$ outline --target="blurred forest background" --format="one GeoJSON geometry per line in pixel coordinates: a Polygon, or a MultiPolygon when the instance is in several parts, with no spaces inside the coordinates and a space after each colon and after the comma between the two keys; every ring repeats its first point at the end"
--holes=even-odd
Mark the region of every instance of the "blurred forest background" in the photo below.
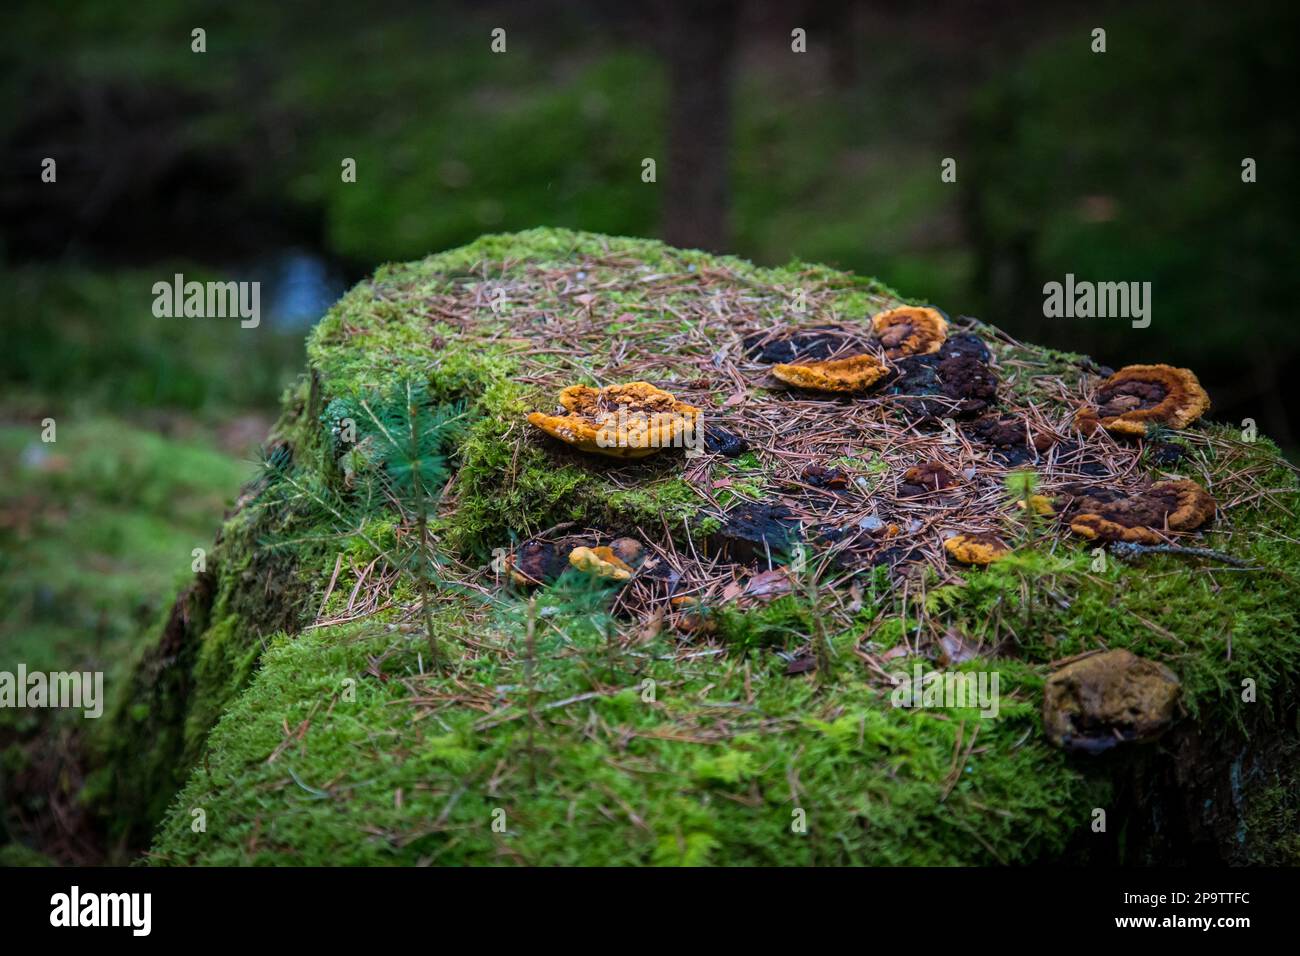
{"type": "MultiPolygon", "coordinates": [[[[548,224],[665,239],[777,264],[798,256],[877,276],[907,295],[988,320],[1027,340],[1090,354],[1106,365],[1162,360],[1197,370],[1222,420],[1252,418],[1294,458],[1300,441],[1300,324],[1297,320],[1295,89],[1300,6],[1293,4],[987,2],[646,0],[640,3],[373,0],[365,5],[157,0],[138,5],[64,0],[7,5],[0,48],[0,668],[114,668],[129,656],[133,636],[162,612],[245,475],[283,389],[301,367],[303,333],[338,294],[383,261],[417,258],[491,233],[548,224]],[[179,271],[188,279],[261,280],[263,324],[252,331],[231,320],[155,319],[151,286],[179,271]],[[1044,319],[1041,286],[1069,274],[1096,281],[1151,281],[1152,324],[1136,330],[1124,319],[1044,319]],[[641,158],[658,159],[658,184],[641,182],[641,158]],[[40,442],[40,420],[57,419],[57,443],[40,442]],[[43,158],[57,159],[57,184],[40,182],[43,158]],[[357,160],[357,182],[340,182],[342,158],[357,160]],[[957,183],[940,181],[943,158],[957,159],[957,183]],[[490,52],[494,27],[507,30],[507,53],[490,52]],[[1242,158],[1257,160],[1258,182],[1242,183],[1242,158]],[[807,30],[807,53],[791,52],[793,28],[807,30]],[[1094,27],[1106,29],[1106,53],[1091,52],[1094,27]],[[206,53],[191,52],[193,28],[206,30],[206,53]]],[[[39,774],[19,753],[34,739],[16,711],[2,713],[4,765],[39,774]]],[[[41,808],[9,808],[0,825],[18,829],[41,808]]]]}

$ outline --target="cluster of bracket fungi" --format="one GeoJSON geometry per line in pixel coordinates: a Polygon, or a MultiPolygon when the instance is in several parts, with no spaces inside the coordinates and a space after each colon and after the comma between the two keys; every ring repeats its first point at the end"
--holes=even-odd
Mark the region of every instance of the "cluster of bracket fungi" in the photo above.
{"type": "MultiPolygon", "coordinates": [[[[998,380],[988,346],[973,333],[950,334],[949,320],[934,307],[902,306],[872,316],[869,336],[861,337],[839,326],[815,326],[779,336],[750,335],[743,344],[751,358],[770,364],[770,375],[796,393],[848,399],[871,395],[890,396],[909,421],[961,420],[968,423],[968,434],[989,445],[1004,464],[1021,464],[1052,446],[1053,436],[1033,432],[1023,420],[990,412],[997,401],[998,380]]],[[[583,452],[623,459],[641,458],[675,447],[695,447],[690,437],[706,435],[699,447],[729,455],[746,448],[745,440],[705,421],[701,410],[650,383],[639,381],[596,388],[576,384],[562,390],[557,413],[532,412],[527,419],[533,426],[583,452]]],[[[1167,533],[1196,530],[1212,519],[1217,505],[1207,492],[1193,481],[1161,481],[1131,492],[1106,485],[1070,484],[1052,499],[1038,494],[1019,504],[1040,515],[1059,517],[1075,533],[1092,541],[1155,544],[1165,541],[1167,533]]],[[[1185,429],[1209,408],[1208,397],[1191,371],[1163,365],[1132,365],[1110,375],[1097,390],[1095,401],[1077,410],[1073,422],[1083,440],[1101,429],[1121,440],[1146,435],[1152,428],[1185,429]]],[[[790,544],[798,533],[780,507],[746,503],[729,515],[732,545],[758,544],[753,553],[731,555],[737,561],[772,555],[790,544]]],[[[948,535],[943,546],[950,558],[963,564],[986,565],[1012,552],[994,533],[973,532],[948,535]]],[[[937,461],[915,465],[900,477],[899,496],[914,496],[941,491],[960,480],[937,461]]],[[[616,555],[579,545],[569,564],[608,578],[624,579],[632,569],[616,555]]],[[[802,480],[814,488],[843,489],[849,480],[839,469],[816,464],[804,468],[802,480]]]]}
{"type": "MultiPolygon", "coordinates": [[[[995,468],[1013,469],[1068,458],[1065,474],[1048,467],[1050,494],[1029,487],[1014,505],[1098,544],[1166,546],[1172,535],[1200,529],[1214,518],[1217,504],[1204,488],[1189,479],[1126,483],[1109,456],[1134,438],[1148,438],[1147,450],[1180,452],[1163,434],[1190,426],[1209,409],[1209,398],[1191,371],[1164,365],[1131,365],[1107,376],[1058,433],[1039,413],[999,408],[999,375],[990,346],[972,331],[959,331],[935,308],[904,306],[877,313],[861,331],[851,325],[827,325],[745,334],[742,354],[770,374],[771,384],[743,376],[769,418],[780,423],[783,388],[794,433],[817,436],[816,461],[794,454],[798,478],[784,503],[741,499],[722,514],[723,526],[702,543],[710,558],[761,569],[744,580],[728,576],[681,594],[678,575],[638,540],[622,536],[599,546],[588,532],[549,540],[529,540],[513,552],[510,575],[517,584],[547,584],[569,567],[615,582],[642,582],[656,601],[667,599],[675,628],[686,634],[709,632],[705,594],[744,605],[793,590],[789,556],[800,541],[834,546],[832,566],[856,568],[862,559],[893,566],[918,559],[917,538],[925,524],[914,516],[974,482],[979,468],[963,468],[951,451],[924,450],[938,424],[984,451],[995,468]],[[887,419],[903,425],[886,443],[920,450],[921,459],[891,476],[896,493],[882,513],[809,532],[791,509],[804,493],[839,499],[860,489],[873,501],[880,493],[828,451],[840,442],[870,445],[880,419],[842,421],[836,411],[860,402],[885,403],[887,419]],[[862,538],[871,542],[868,552],[854,550],[862,538]],[[1114,441],[1090,448],[1102,433],[1114,441]]],[[[646,381],[596,387],[564,387],[556,413],[532,412],[530,424],[581,452],[621,459],[642,458],[678,446],[734,459],[751,445],[699,408],[646,381]]],[[[1097,752],[1124,740],[1150,740],[1171,722],[1179,681],[1166,667],[1118,650],[1082,655],[1048,680],[1043,713],[1050,740],[1067,749],[1097,752]]],[[[986,529],[944,532],[940,556],[966,566],[986,566],[1014,552],[999,535],[986,529]]],[[[779,459],[786,451],[780,428],[764,447],[779,459]]],[[[964,516],[948,514],[944,522],[965,526],[964,516]]],[[[981,524],[988,505],[967,515],[981,524]]],[[[975,491],[978,504],[996,501],[975,491]]]]}

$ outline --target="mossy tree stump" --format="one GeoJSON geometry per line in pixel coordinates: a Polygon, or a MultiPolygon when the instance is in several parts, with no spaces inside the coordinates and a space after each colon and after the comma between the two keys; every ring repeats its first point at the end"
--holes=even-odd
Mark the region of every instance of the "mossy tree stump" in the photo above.
{"type": "Polygon", "coordinates": [[[846,353],[836,335],[872,349],[870,316],[904,303],[883,285],[810,264],[773,269],[639,240],[542,230],[485,239],[423,261],[386,267],[343,297],[310,336],[309,366],[267,444],[275,473],[246,488],[200,575],[177,603],[105,731],[98,806],[159,863],[948,864],[1083,859],[1275,858],[1297,816],[1292,761],[1300,627],[1296,477],[1268,441],[1243,442],[1235,429],[1201,422],[1156,441],[1080,434],[1073,420],[1103,379],[1090,360],[1020,344],[977,320],[950,318],[947,348],[915,359],[877,353],[891,373],[863,394],[803,393],[776,380],[762,355],[806,329],[829,361],[846,353]],[[366,482],[391,465],[366,454],[366,411],[399,384],[415,382],[427,404],[459,407],[466,417],[430,527],[438,585],[426,608],[449,661],[432,670],[416,580],[391,557],[410,544],[410,516],[366,482]],[[1051,744],[1040,719],[1045,680],[1068,659],[1118,647],[1157,662],[1179,681],[1174,729],[1154,742],[1127,742],[1093,758],[1051,744]],[[551,412],[564,386],[653,382],[747,445],[732,455],[671,449],[629,462],[582,453],[527,424],[529,412],[551,412]],[[1214,524],[1167,540],[1210,550],[1104,560],[1049,505],[1069,483],[1143,485],[1160,480],[1194,480],[1219,502],[1214,524]],[[510,559],[524,542],[600,546],[635,537],[630,579],[598,582],[560,561],[540,586],[512,584],[510,559]],[[998,674],[996,715],[966,706],[897,707],[896,673],[998,674]],[[797,546],[749,548],[743,564],[721,547],[729,519],[758,507],[797,532],[797,546]],[[984,568],[953,563],[943,542],[954,534],[990,536],[1007,552],[984,568]],[[1107,810],[1106,833],[1094,832],[1095,808],[1107,810]]]}

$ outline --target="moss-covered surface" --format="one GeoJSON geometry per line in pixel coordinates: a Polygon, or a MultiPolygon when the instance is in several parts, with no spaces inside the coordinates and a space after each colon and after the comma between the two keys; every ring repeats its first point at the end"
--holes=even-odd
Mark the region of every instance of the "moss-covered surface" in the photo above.
{"type": "MultiPolygon", "coordinates": [[[[267,637],[283,630],[301,626],[306,617],[313,557],[322,562],[318,547],[308,544],[292,550],[263,548],[268,537],[292,535],[301,525],[299,510],[291,505],[271,510],[254,506],[258,480],[247,487],[205,555],[204,569],[187,585],[160,623],[160,638],[139,651],[124,690],[117,696],[113,711],[97,724],[92,743],[102,758],[89,783],[85,799],[104,814],[111,840],[135,845],[146,839],[158,816],[201,753],[209,729],[253,673],[267,637]]],[[[306,385],[285,396],[285,411],[271,437],[272,446],[292,447],[305,458],[321,443],[313,421],[307,429],[300,426],[311,400],[306,385]]]]}
{"type": "MultiPolygon", "coordinates": [[[[112,726],[100,807],[137,836],[162,816],[149,859],[159,863],[970,863],[1102,858],[1114,849],[1093,833],[1094,808],[1108,809],[1110,839],[1150,809],[1127,785],[1174,759],[1162,743],[1086,760],[1053,750],[1040,732],[1041,687],[1054,662],[1097,647],[1123,647],[1170,664],[1183,681],[1183,729],[1228,745],[1293,735],[1300,607],[1293,597],[1300,535],[1296,478],[1266,440],[1247,444],[1222,426],[1202,425],[1176,437],[1187,452],[1175,466],[1156,466],[1141,448],[1122,461],[1151,475],[1186,474],[1210,488],[1224,510],[1212,529],[1188,542],[1232,555],[1250,569],[1170,554],[1097,565],[1090,549],[1047,523],[1020,520],[1010,499],[989,515],[1017,542],[1015,554],[985,570],[852,568],[832,574],[815,563],[792,594],[766,604],[721,601],[704,611],[714,630],[684,636],[656,614],[608,612],[609,596],[571,574],[529,597],[503,586],[485,563],[492,551],[560,524],[622,532],[689,553],[731,502],[761,497],[781,476],[767,451],[687,470],[678,451],[632,465],[592,462],[525,427],[525,412],[553,406],[557,382],[651,378],[722,418],[743,399],[734,380],[700,376],[699,358],[737,347],[735,328],[699,316],[711,303],[771,323],[857,322],[898,299],[879,284],[803,263],[773,270],[639,240],[540,230],[490,238],[420,262],[386,267],[343,297],[310,337],[308,378],[289,398],[276,437],[302,488],[316,488],[353,508],[343,524],[301,496],[248,493],[223,530],[208,569],[174,611],[157,648],[144,658],[112,726]],[[432,601],[433,628],[453,662],[432,673],[411,578],[376,552],[410,533],[389,503],[357,500],[348,475],[354,463],[330,437],[350,409],[401,379],[418,381],[437,402],[466,402],[467,423],[433,527],[446,579],[432,601]],[[969,708],[906,709],[892,706],[888,670],[910,670],[913,652],[947,633],[981,650],[956,670],[998,672],[1002,694],[996,718],[969,708]],[[657,344],[650,366],[636,364],[625,344],[657,344]],[[816,654],[816,672],[790,673],[793,652],[816,654]],[[804,290],[808,310],[791,314],[795,290],[804,290]],[[1255,702],[1242,701],[1243,680],[1255,683],[1255,702]]],[[[994,350],[1004,393],[1054,420],[1067,420],[1094,367],[1084,360],[1008,342],[989,326],[969,324],[994,350]]],[[[889,478],[875,433],[865,431],[841,459],[873,488],[889,478]]],[[[1265,796],[1246,801],[1259,834],[1290,826],[1292,804],[1265,796]]],[[[1270,835],[1269,860],[1288,844],[1270,835]]]]}

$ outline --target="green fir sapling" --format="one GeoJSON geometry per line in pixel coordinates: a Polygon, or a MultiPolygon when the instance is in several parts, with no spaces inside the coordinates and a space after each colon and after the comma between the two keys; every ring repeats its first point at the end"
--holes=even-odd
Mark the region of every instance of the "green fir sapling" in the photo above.
{"type": "Polygon", "coordinates": [[[465,414],[460,406],[430,406],[425,390],[408,381],[400,384],[392,396],[382,401],[363,399],[359,402],[368,424],[376,428],[374,455],[383,465],[382,475],[385,489],[404,516],[414,516],[417,543],[396,563],[406,566],[415,575],[432,667],[439,670],[442,665],[442,653],[434,631],[429,596],[431,578],[435,563],[430,544],[429,522],[434,508],[449,475],[446,452],[462,434],[465,414]]]}

